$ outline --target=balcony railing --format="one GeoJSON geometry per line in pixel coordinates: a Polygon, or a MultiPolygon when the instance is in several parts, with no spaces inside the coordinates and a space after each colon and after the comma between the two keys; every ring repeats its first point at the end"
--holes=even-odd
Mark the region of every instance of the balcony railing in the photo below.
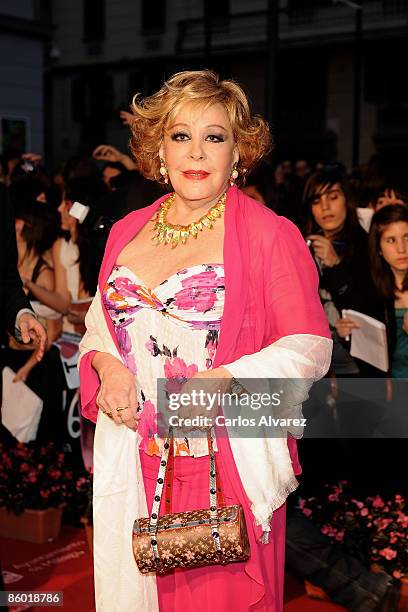
{"type": "MultiPolygon", "coordinates": [[[[297,11],[291,10],[280,12],[280,39],[284,42],[301,44],[307,41],[312,42],[320,37],[335,36],[346,38],[354,38],[355,24],[355,11],[346,6],[328,4],[324,6],[318,6],[306,11],[302,10],[297,11]]],[[[211,48],[215,51],[224,49],[256,47],[265,44],[267,36],[267,11],[253,11],[249,12],[232,14],[227,22],[211,24],[211,48]]],[[[408,24],[408,0],[391,1],[365,0],[364,5],[363,22],[364,32],[386,32],[406,28],[408,24]]],[[[177,48],[179,53],[191,53],[202,51],[205,45],[205,32],[204,19],[199,18],[180,21],[178,27],[177,48]]]]}

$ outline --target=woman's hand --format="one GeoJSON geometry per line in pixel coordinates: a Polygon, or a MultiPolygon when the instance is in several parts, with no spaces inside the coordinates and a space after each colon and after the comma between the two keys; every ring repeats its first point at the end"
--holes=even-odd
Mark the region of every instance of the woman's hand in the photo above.
{"type": "Polygon", "coordinates": [[[135,431],[137,428],[140,417],[138,410],[137,394],[135,381],[135,377],[126,366],[113,356],[106,353],[101,353],[97,352],[92,360],[92,364],[98,373],[100,380],[100,389],[97,397],[96,402],[100,409],[118,425],[123,424],[135,431]]]}
{"type": "Polygon", "coordinates": [[[123,156],[125,155],[113,146],[105,144],[101,144],[94,149],[92,155],[95,159],[100,160],[107,162],[122,163],[123,156]]]}
{"type": "Polygon", "coordinates": [[[107,162],[111,162],[118,163],[122,164],[127,170],[136,170],[136,165],[132,159],[127,155],[123,153],[111,145],[101,144],[95,148],[92,154],[95,159],[100,160],[107,162]]]}
{"type": "Polygon", "coordinates": [[[36,348],[35,357],[38,363],[43,358],[47,345],[47,332],[43,326],[34,316],[27,312],[25,312],[19,316],[17,323],[21,336],[22,341],[25,345],[34,342],[34,347],[36,348]]]}
{"type": "Polygon", "coordinates": [[[307,239],[311,241],[311,245],[316,256],[324,265],[328,267],[332,267],[340,263],[340,258],[337,254],[334,248],[330,239],[324,236],[312,234],[312,235],[307,236],[307,239]]]}
{"type": "Polygon", "coordinates": [[[351,335],[353,329],[358,329],[361,327],[351,318],[339,318],[334,323],[336,330],[338,334],[341,338],[345,338],[351,335]]]}
{"type": "Polygon", "coordinates": [[[185,419],[192,419],[196,417],[206,417],[213,420],[218,415],[219,405],[217,399],[219,394],[227,392],[231,383],[232,376],[226,368],[221,367],[210,370],[203,371],[197,373],[184,384],[180,390],[180,394],[189,394],[193,399],[195,391],[198,395],[196,404],[190,403],[185,406],[181,405],[176,414],[180,420],[181,428],[184,433],[199,429],[205,430],[205,426],[201,427],[191,426],[187,424],[183,425],[185,419]],[[200,401],[202,397],[203,401],[200,401]]]}
{"type": "Polygon", "coordinates": [[[33,164],[38,164],[42,161],[42,156],[43,155],[32,152],[29,152],[21,154],[21,158],[25,161],[31,162],[33,164]]]}
{"type": "Polygon", "coordinates": [[[123,124],[126,125],[130,126],[134,121],[135,118],[133,114],[128,112],[129,111],[121,110],[119,113],[121,119],[123,124]]]}

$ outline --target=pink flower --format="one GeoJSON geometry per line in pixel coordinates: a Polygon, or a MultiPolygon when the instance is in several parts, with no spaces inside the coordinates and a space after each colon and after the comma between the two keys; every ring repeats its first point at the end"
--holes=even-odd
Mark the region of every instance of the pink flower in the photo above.
{"type": "Polygon", "coordinates": [[[207,343],[207,350],[209,359],[213,360],[214,357],[217,349],[215,342],[211,341],[207,343]]]}
{"type": "Polygon", "coordinates": [[[355,499],[352,499],[351,501],[356,504],[358,508],[362,509],[364,505],[363,502],[361,502],[355,499]]]}
{"type": "Polygon", "coordinates": [[[303,508],[303,510],[302,510],[304,515],[309,517],[310,516],[312,515],[312,510],[308,508],[303,508]]]}
{"type": "Polygon", "coordinates": [[[402,503],[404,502],[404,498],[399,494],[396,494],[395,497],[395,501],[398,503],[402,503]]]}
{"type": "Polygon", "coordinates": [[[344,530],[339,530],[335,536],[336,541],[343,541],[345,532],[344,530]]]}
{"type": "Polygon", "coordinates": [[[197,312],[204,312],[211,309],[214,305],[216,298],[216,294],[215,290],[217,286],[224,284],[224,279],[218,277],[216,271],[209,270],[189,277],[181,281],[183,289],[177,292],[175,296],[174,305],[181,310],[194,310],[197,312]]]}
{"type": "Polygon", "coordinates": [[[20,468],[22,472],[26,472],[29,471],[29,464],[27,463],[22,463],[20,467],[20,468]]]}
{"type": "Polygon", "coordinates": [[[402,512],[400,511],[398,511],[398,516],[397,521],[401,526],[402,527],[406,529],[408,526],[408,516],[402,512]]]}
{"type": "Polygon", "coordinates": [[[363,507],[360,512],[360,515],[363,516],[367,516],[368,514],[368,509],[365,507],[363,507]]]}
{"type": "Polygon", "coordinates": [[[379,519],[378,528],[379,531],[381,531],[387,528],[393,521],[393,519],[389,518],[390,519],[383,518],[385,519],[379,519]]]}
{"type": "Polygon", "coordinates": [[[389,561],[393,559],[397,556],[397,552],[393,549],[390,546],[379,551],[379,554],[384,557],[389,561]]]}
{"type": "Polygon", "coordinates": [[[153,341],[150,338],[145,344],[146,349],[154,356],[155,356],[155,352],[154,345],[153,341]]]}
{"type": "Polygon", "coordinates": [[[154,404],[150,400],[146,400],[143,405],[143,409],[141,415],[140,421],[139,422],[138,431],[142,438],[143,442],[142,442],[144,450],[147,450],[149,439],[153,438],[157,432],[157,415],[156,410],[154,404]]]}
{"type": "Polygon", "coordinates": [[[377,508],[381,508],[384,507],[384,503],[380,496],[378,494],[373,500],[373,504],[372,502],[373,507],[377,508]]]}
{"type": "Polygon", "coordinates": [[[393,574],[392,574],[394,578],[399,579],[403,576],[402,572],[401,572],[398,570],[394,570],[393,574]]]}
{"type": "Polygon", "coordinates": [[[195,364],[187,365],[184,360],[178,357],[175,357],[171,360],[167,357],[164,364],[164,372],[167,379],[166,390],[170,393],[179,393],[182,385],[186,380],[194,376],[194,374],[198,372],[198,366],[195,364]]]}
{"type": "Polygon", "coordinates": [[[337,493],[333,493],[328,496],[328,500],[331,502],[337,502],[339,501],[339,497],[337,493]]]}

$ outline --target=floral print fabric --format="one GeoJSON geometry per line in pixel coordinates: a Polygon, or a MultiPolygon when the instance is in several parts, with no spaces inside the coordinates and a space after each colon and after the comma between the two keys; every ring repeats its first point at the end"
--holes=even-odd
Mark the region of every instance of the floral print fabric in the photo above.
{"type": "MultiPolygon", "coordinates": [[[[157,392],[156,383],[158,378],[187,378],[193,376],[196,372],[211,368],[215,356],[224,305],[224,269],[222,264],[200,264],[180,270],[153,289],[148,288],[133,272],[124,266],[115,265],[103,291],[103,302],[113,322],[121,354],[125,364],[135,376],[142,408],[139,430],[142,439],[141,448],[150,455],[161,455],[164,441],[157,434],[157,392]]],[[[207,438],[176,438],[174,451],[176,456],[200,456],[208,454],[207,438]]]]}

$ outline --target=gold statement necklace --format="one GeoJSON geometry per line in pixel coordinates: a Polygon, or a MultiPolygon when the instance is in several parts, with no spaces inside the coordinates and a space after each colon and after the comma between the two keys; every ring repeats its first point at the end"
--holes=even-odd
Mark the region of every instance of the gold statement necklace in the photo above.
{"type": "Polygon", "coordinates": [[[226,197],[225,193],[221,196],[215,205],[204,215],[199,220],[188,225],[180,225],[172,224],[166,221],[167,214],[175,199],[175,192],[162,203],[153,221],[154,225],[152,230],[154,234],[152,239],[156,245],[163,244],[170,244],[173,249],[180,243],[185,244],[190,235],[197,239],[198,232],[204,230],[205,228],[212,229],[214,221],[221,216],[225,209],[226,197]]]}

